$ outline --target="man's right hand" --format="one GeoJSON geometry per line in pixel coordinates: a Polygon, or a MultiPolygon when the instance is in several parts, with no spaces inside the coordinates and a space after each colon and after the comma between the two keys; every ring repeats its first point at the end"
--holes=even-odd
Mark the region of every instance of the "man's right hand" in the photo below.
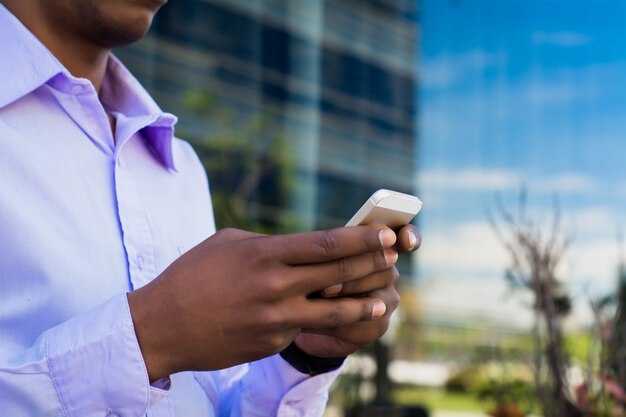
{"type": "Polygon", "coordinates": [[[279,352],[292,342],[302,328],[315,329],[331,328],[380,318],[386,310],[383,301],[373,297],[324,299],[309,297],[314,293],[329,287],[366,276],[392,267],[397,259],[393,246],[396,240],[396,234],[383,226],[359,226],[325,231],[289,235],[267,236],[231,229],[222,230],[181,256],[150,284],[128,294],[129,303],[137,336],[151,381],[185,370],[216,370],[266,357],[279,352]]]}

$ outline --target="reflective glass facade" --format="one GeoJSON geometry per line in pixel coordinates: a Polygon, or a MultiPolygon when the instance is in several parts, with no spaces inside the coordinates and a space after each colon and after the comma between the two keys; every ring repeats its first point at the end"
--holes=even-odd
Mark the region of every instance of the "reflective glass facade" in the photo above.
{"type": "MultiPolygon", "coordinates": [[[[271,232],[319,229],[343,225],[374,190],[384,187],[414,194],[417,144],[416,130],[417,6],[413,0],[380,1],[320,0],[301,1],[263,0],[179,0],[169,2],[158,14],[150,33],[143,41],[116,52],[154,96],[163,109],[179,116],[177,134],[193,144],[206,166],[215,200],[218,226],[236,226],[271,232]]],[[[405,259],[404,275],[411,275],[405,259]]]]}

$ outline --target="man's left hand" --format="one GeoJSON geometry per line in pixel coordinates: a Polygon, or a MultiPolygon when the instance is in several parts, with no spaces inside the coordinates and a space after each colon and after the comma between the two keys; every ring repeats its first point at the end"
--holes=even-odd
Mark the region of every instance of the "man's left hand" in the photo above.
{"type": "MultiPolygon", "coordinates": [[[[400,298],[395,286],[399,276],[397,269],[393,266],[388,269],[363,278],[347,282],[338,287],[325,289],[322,293],[325,297],[348,296],[355,296],[366,294],[382,299],[386,306],[385,314],[379,319],[341,327],[321,329],[304,329],[297,337],[295,342],[298,347],[307,354],[323,358],[346,356],[369,345],[379,339],[386,331],[389,325],[391,315],[398,306],[400,298]]],[[[400,253],[412,252],[418,249],[421,243],[421,236],[417,228],[412,225],[408,225],[397,231],[397,241],[395,249],[400,253]]]]}

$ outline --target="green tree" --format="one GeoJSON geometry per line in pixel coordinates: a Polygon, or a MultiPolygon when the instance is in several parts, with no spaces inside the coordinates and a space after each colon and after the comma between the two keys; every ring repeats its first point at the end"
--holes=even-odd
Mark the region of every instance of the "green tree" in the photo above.
{"type": "Polygon", "coordinates": [[[192,117],[202,126],[208,126],[207,130],[199,132],[188,127],[180,134],[188,139],[195,149],[209,176],[217,227],[235,227],[263,233],[281,233],[293,230],[297,224],[298,218],[288,207],[295,188],[295,156],[289,139],[277,121],[278,116],[268,111],[262,111],[251,116],[242,115],[227,109],[211,91],[194,91],[186,92],[182,101],[192,117]]]}

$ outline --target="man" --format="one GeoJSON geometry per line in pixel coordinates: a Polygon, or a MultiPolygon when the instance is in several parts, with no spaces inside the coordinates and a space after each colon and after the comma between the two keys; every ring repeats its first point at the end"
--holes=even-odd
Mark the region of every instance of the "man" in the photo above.
{"type": "Polygon", "coordinates": [[[0,319],[0,416],[254,416],[321,416],[329,387],[344,357],[381,337],[399,300],[395,290],[397,253],[418,249],[420,236],[411,225],[396,233],[382,226],[358,227],[283,236],[265,236],[238,230],[215,231],[205,174],[190,146],[173,137],[174,116],[163,112],[109,51],[143,37],[163,0],[0,0],[0,319]]]}

